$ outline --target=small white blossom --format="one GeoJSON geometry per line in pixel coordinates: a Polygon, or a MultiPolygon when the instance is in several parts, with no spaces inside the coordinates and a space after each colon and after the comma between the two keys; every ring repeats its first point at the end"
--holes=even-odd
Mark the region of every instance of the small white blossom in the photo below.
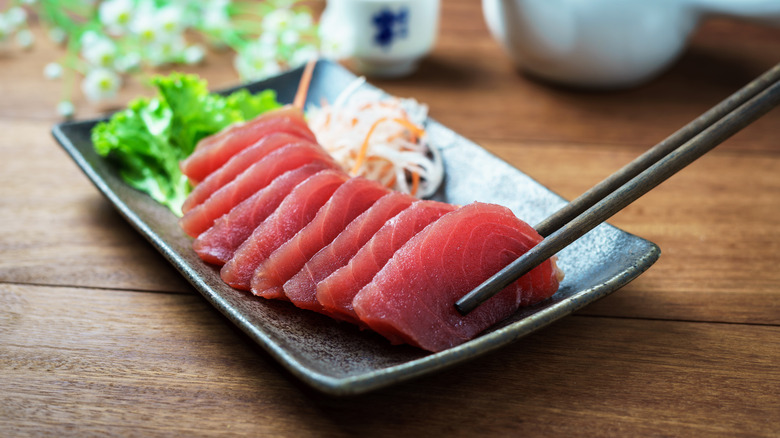
{"type": "Polygon", "coordinates": [[[202,12],[202,26],[208,31],[215,32],[222,31],[230,27],[230,18],[228,12],[229,0],[216,0],[207,2],[202,12]]]}
{"type": "Polygon", "coordinates": [[[234,61],[234,66],[243,80],[251,80],[262,79],[277,74],[282,70],[276,58],[277,55],[275,46],[270,46],[262,42],[258,41],[247,46],[238,53],[234,61]]]}
{"type": "Polygon", "coordinates": [[[132,0],[108,0],[101,3],[98,10],[98,15],[102,24],[113,34],[122,34],[130,24],[133,18],[133,10],[134,6],[132,0]]]}
{"type": "Polygon", "coordinates": [[[10,9],[6,12],[6,16],[7,20],[11,23],[11,25],[17,28],[25,23],[27,18],[27,12],[22,8],[17,6],[10,9]]]}
{"type": "Polygon", "coordinates": [[[280,33],[279,38],[282,44],[289,46],[295,45],[300,39],[300,34],[298,30],[292,29],[287,29],[280,33]]]}
{"type": "Polygon", "coordinates": [[[79,41],[82,47],[94,45],[96,43],[104,39],[98,32],[92,30],[88,30],[81,34],[80,41],[79,41]]]}
{"type": "Polygon", "coordinates": [[[161,39],[148,46],[146,56],[147,60],[154,66],[161,66],[168,63],[175,62],[182,59],[184,51],[186,47],[186,42],[181,34],[176,37],[171,39],[161,39]]]}
{"type": "Polygon", "coordinates": [[[73,116],[75,109],[71,101],[63,100],[58,103],[57,107],[57,111],[60,116],[67,118],[69,118],[73,116]]]}
{"type": "Polygon", "coordinates": [[[292,10],[284,8],[279,8],[268,13],[262,20],[263,31],[279,34],[284,31],[290,29],[294,29],[293,25],[295,22],[295,14],[292,10]]]}
{"type": "Polygon", "coordinates": [[[298,48],[294,51],[290,59],[289,63],[292,68],[296,67],[304,64],[313,59],[317,59],[319,52],[315,45],[306,45],[298,48]]]}
{"type": "Polygon", "coordinates": [[[68,36],[66,31],[60,27],[52,27],[48,32],[49,39],[58,44],[64,43],[68,36]]]}
{"type": "Polygon", "coordinates": [[[0,41],[2,41],[12,34],[16,30],[12,24],[8,19],[5,14],[0,13],[0,41]]]}
{"type": "Polygon", "coordinates": [[[203,47],[199,45],[193,45],[184,50],[184,62],[189,65],[193,65],[198,64],[204,60],[205,56],[205,51],[203,47]]]}
{"type": "Polygon", "coordinates": [[[165,35],[171,37],[178,34],[183,31],[184,25],[184,15],[182,9],[176,5],[168,5],[159,9],[155,15],[155,19],[158,29],[165,35]]]}
{"type": "Polygon", "coordinates": [[[103,67],[109,67],[113,65],[117,56],[117,49],[115,45],[111,40],[104,38],[98,36],[96,39],[90,38],[86,39],[89,43],[84,43],[85,38],[82,38],[82,56],[93,65],[103,67]]]}
{"type": "Polygon", "coordinates": [[[25,28],[18,31],[16,35],[16,39],[18,44],[23,48],[27,49],[33,46],[34,40],[34,36],[29,29],[25,28]]]}
{"type": "Polygon", "coordinates": [[[61,77],[63,72],[63,68],[60,64],[55,62],[52,62],[47,64],[44,68],[44,76],[48,79],[57,79],[61,77]]]}
{"type": "Polygon", "coordinates": [[[114,71],[104,68],[96,68],[88,72],[88,73],[81,83],[81,87],[84,94],[90,101],[97,101],[110,98],[115,95],[121,84],[121,79],[114,71]]]}
{"type": "Polygon", "coordinates": [[[138,53],[130,52],[131,53],[126,53],[116,59],[114,63],[114,68],[118,71],[124,73],[130,72],[139,68],[141,64],[141,57],[138,53]]]}

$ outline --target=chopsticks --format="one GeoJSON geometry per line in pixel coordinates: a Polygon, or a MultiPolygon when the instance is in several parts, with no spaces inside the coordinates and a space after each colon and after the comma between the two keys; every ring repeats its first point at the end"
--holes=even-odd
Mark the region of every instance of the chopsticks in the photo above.
{"type": "Polygon", "coordinates": [[[545,239],[513,262],[478,286],[455,303],[456,310],[463,315],[470,313],[482,303],[531,270],[697,159],[769,111],[780,103],[780,62],[771,69],[616,172],[534,227],[545,239]]]}

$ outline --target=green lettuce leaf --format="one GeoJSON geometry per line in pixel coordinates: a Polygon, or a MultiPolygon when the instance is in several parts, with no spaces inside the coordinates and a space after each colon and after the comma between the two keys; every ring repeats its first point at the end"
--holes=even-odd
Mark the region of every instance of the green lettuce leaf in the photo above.
{"type": "Polygon", "coordinates": [[[206,81],[195,75],[174,73],[165,77],[156,77],[151,81],[158,91],[157,97],[136,99],[129,104],[127,108],[114,114],[108,121],[99,123],[92,131],[92,142],[97,153],[110,159],[117,169],[120,176],[127,184],[145,193],[180,216],[182,203],[191,190],[190,182],[180,171],[179,162],[190,155],[199,141],[234,123],[249,120],[264,112],[281,106],[272,89],[254,95],[244,90],[237,91],[226,97],[209,92],[206,81]]]}

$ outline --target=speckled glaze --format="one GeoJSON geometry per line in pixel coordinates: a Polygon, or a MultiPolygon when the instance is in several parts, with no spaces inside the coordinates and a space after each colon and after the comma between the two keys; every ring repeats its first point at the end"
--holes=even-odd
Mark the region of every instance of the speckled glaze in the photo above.
{"type": "MultiPolygon", "coordinates": [[[[620,288],[650,267],[660,255],[660,249],[652,243],[606,224],[599,226],[559,254],[559,265],[567,273],[560,289],[550,300],[524,309],[469,342],[434,355],[408,346],[392,346],[378,335],[309,311],[297,309],[289,303],[258,298],[229,287],[221,281],[217,269],[202,262],[191,248],[191,241],[178,226],[176,216],[150,198],[124,184],[109,164],[94,152],[90,139],[91,130],[98,120],[59,124],[53,128],[53,135],[96,186],[131,224],[180,271],[211,304],[302,381],[323,392],[334,395],[358,394],[423,375],[474,358],[508,344],[620,288]]],[[[528,223],[536,223],[563,205],[565,201],[515,168],[433,120],[428,121],[432,145],[441,149],[446,167],[446,178],[435,198],[457,204],[465,204],[475,200],[506,205],[528,223]]],[[[319,102],[323,98],[331,100],[356,77],[336,64],[323,61],[317,64],[308,98],[310,102],[319,102]]],[[[291,102],[301,74],[300,69],[248,86],[251,92],[272,87],[282,102],[291,102]]]]}

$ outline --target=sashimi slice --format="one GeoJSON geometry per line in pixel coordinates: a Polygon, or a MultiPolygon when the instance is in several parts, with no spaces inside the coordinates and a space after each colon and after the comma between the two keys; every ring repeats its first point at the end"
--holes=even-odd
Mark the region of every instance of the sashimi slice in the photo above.
{"type": "Polygon", "coordinates": [[[274,151],[290,144],[308,142],[299,137],[284,133],[273,133],[256,142],[232,157],[221,167],[213,172],[194,188],[182,205],[182,212],[185,213],[203,202],[212,194],[220,188],[234,179],[250,166],[274,151]]]}
{"type": "Polygon", "coordinates": [[[328,163],[317,161],[289,171],[279,176],[270,184],[239,204],[216,221],[213,226],[201,234],[193,243],[193,248],[200,257],[206,262],[219,265],[223,265],[232,257],[236,250],[269,215],[273,213],[283,200],[296,186],[315,173],[328,168],[332,168],[328,163]]]}
{"type": "Polygon", "coordinates": [[[339,268],[346,265],[349,261],[387,221],[417,201],[415,197],[399,192],[391,192],[380,199],[354,220],[329,244],[316,253],[283,287],[285,294],[294,302],[301,307],[320,312],[327,313],[317,299],[317,283],[324,279],[339,268]]]}
{"type": "Polygon", "coordinates": [[[332,317],[359,324],[359,319],[353,308],[353,299],[360,290],[371,281],[398,249],[404,245],[407,241],[427,226],[447,213],[454,211],[457,207],[450,204],[434,201],[418,201],[388,221],[348,263],[317,284],[317,298],[324,309],[332,317]]]}
{"type": "Polygon", "coordinates": [[[211,173],[223,165],[238,152],[270,134],[282,132],[297,136],[316,143],[316,138],[307,125],[300,110],[289,106],[278,109],[267,112],[248,122],[233,125],[218,133],[201,140],[191,155],[180,163],[181,172],[196,183],[202,181],[211,173]]]}
{"type": "Polygon", "coordinates": [[[274,212],[254,230],[250,236],[236,251],[234,255],[222,268],[220,273],[223,281],[235,288],[249,291],[251,284],[252,276],[256,268],[274,251],[293,236],[314,218],[317,212],[330,198],[337,188],[343,184],[349,177],[341,170],[323,170],[305,180],[293,189],[274,212]]]}
{"type": "Polygon", "coordinates": [[[541,241],[542,237],[531,227],[520,220],[507,208],[492,204],[472,203],[442,217],[410,240],[400,248],[368,285],[357,294],[353,302],[354,309],[362,322],[395,343],[405,342],[432,352],[438,352],[465,342],[492,325],[510,316],[521,306],[533,304],[552,296],[558,290],[560,273],[552,260],[546,261],[465,316],[459,314],[453,305],[457,300],[541,241]]]}
{"type": "Polygon", "coordinates": [[[331,163],[336,167],[335,161],[320,146],[311,144],[292,144],[276,150],[248,168],[233,180],[218,190],[204,202],[190,210],[180,219],[179,223],[186,233],[193,237],[197,237],[213,225],[215,221],[238,204],[269,184],[278,176],[285,172],[303,165],[317,161],[331,163]]]}
{"type": "MultiPolygon", "coordinates": [[[[353,220],[383,196],[390,192],[387,188],[375,181],[355,176],[339,187],[311,221],[288,241],[283,244],[256,268],[251,284],[252,293],[268,298],[279,298],[284,296],[283,284],[299,271],[310,258],[331,241],[353,220]]],[[[285,296],[299,307],[306,308],[306,301],[317,301],[313,293],[310,297],[300,296],[293,291],[285,296]]]]}

